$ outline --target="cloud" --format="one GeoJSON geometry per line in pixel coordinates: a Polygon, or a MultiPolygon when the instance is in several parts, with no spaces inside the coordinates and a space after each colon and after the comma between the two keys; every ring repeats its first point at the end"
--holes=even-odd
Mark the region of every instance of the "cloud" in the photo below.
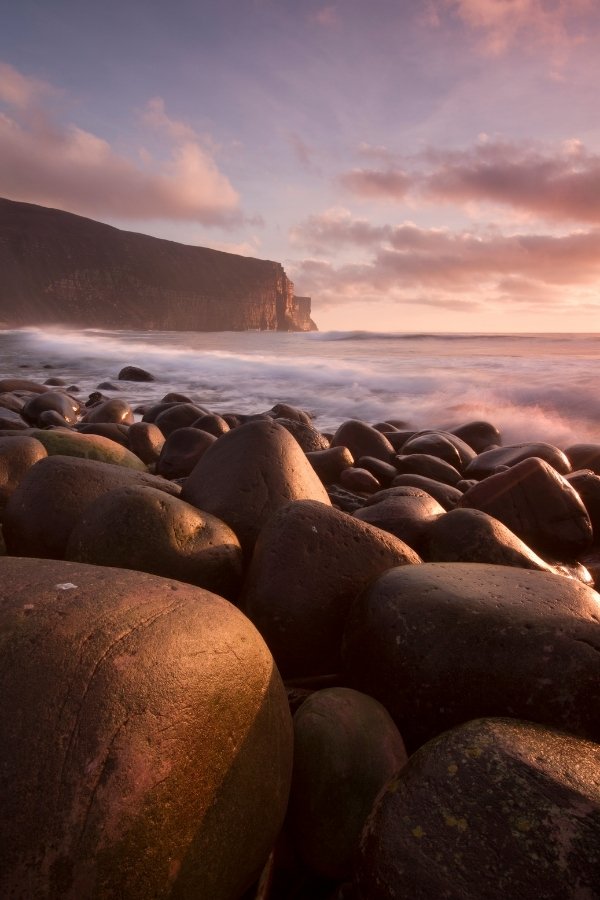
{"type": "Polygon", "coordinates": [[[309,15],[309,21],[322,27],[334,27],[338,22],[338,14],[335,5],[331,4],[322,7],[309,15]]]}
{"type": "Polygon", "coordinates": [[[465,206],[474,203],[498,204],[511,208],[521,214],[554,222],[574,221],[584,223],[600,224],[600,155],[588,152],[581,142],[574,140],[566,141],[555,148],[532,142],[518,143],[489,139],[484,134],[473,148],[457,151],[439,151],[430,149],[394,168],[388,165],[380,170],[370,170],[366,179],[356,177],[356,171],[344,174],[339,180],[350,192],[359,196],[398,202],[409,199],[438,203],[451,203],[465,206]],[[379,191],[368,194],[365,183],[377,184],[379,191]]]}
{"type": "Polygon", "coordinates": [[[594,9],[594,0],[554,0],[551,4],[544,0],[439,0],[430,6],[429,23],[434,26],[440,25],[440,15],[445,9],[478,35],[482,51],[489,56],[500,56],[516,44],[527,47],[543,45],[550,48],[556,63],[562,63],[570,50],[584,39],[584,35],[577,27],[577,16],[594,9]]]}
{"type": "Polygon", "coordinates": [[[335,265],[329,261],[308,257],[295,263],[293,275],[300,291],[319,295],[325,303],[341,299],[356,299],[393,297],[414,302],[415,295],[420,298],[418,302],[458,309],[468,305],[512,303],[529,307],[561,302],[566,309],[575,301],[577,289],[597,289],[600,282],[600,229],[557,236],[549,235],[501,234],[496,230],[478,232],[423,228],[409,222],[398,225],[371,226],[363,220],[354,220],[344,211],[329,211],[321,216],[312,216],[295,228],[295,240],[309,247],[319,244],[341,248],[359,245],[367,250],[366,262],[335,265]]]}
{"type": "Polygon", "coordinates": [[[13,199],[57,207],[93,217],[139,220],[165,219],[197,222],[207,225],[227,225],[240,220],[239,196],[190,125],[168,118],[162,98],[151,99],[143,115],[145,123],[159,129],[170,145],[170,158],[159,162],[146,152],[141,154],[141,162],[134,161],[116,152],[106,140],[73,124],[64,124],[40,108],[39,100],[55,91],[51,85],[22,75],[6,65],[0,72],[0,97],[13,112],[0,112],[0,195],[13,199]]]}

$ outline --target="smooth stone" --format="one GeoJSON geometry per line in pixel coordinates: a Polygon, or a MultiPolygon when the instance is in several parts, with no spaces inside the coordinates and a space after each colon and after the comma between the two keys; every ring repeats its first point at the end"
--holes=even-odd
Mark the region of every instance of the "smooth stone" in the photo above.
{"type": "Polygon", "coordinates": [[[62,386],[66,386],[67,382],[63,379],[59,377],[54,376],[45,380],[44,385],[47,386],[54,386],[58,387],[62,386]]]}
{"type": "Polygon", "coordinates": [[[354,517],[386,531],[403,541],[418,552],[432,520],[445,514],[445,510],[435,499],[425,492],[413,487],[403,487],[380,492],[370,499],[367,505],[355,512],[354,517]]]}
{"type": "Polygon", "coordinates": [[[487,450],[491,447],[502,444],[502,438],[498,429],[492,424],[486,421],[474,421],[448,430],[466,443],[478,454],[487,450]]]}
{"type": "Polygon", "coordinates": [[[162,403],[193,403],[192,399],[186,395],[176,392],[169,392],[159,401],[162,403]]]}
{"type": "Polygon", "coordinates": [[[378,793],[405,764],[407,757],[401,736],[385,708],[373,698],[348,688],[335,687],[315,692],[307,698],[294,715],[294,764],[287,822],[293,834],[295,848],[306,866],[318,874],[333,879],[340,879],[351,875],[353,860],[363,826],[378,793]]]}
{"type": "Polygon", "coordinates": [[[421,475],[407,473],[402,475],[396,475],[393,481],[395,487],[413,486],[424,491],[434,498],[446,511],[454,508],[462,496],[462,492],[458,488],[421,475]]]}
{"type": "Polygon", "coordinates": [[[5,410],[10,410],[17,413],[20,413],[24,406],[26,401],[23,397],[9,392],[0,393],[0,409],[5,410]]]}
{"type": "Polygon", "coordinates": [[[339,510],[351,514],[366,505],[369,498],[365,495],[360,495],[345,489],[336,484],[327,487],[328,495],[333,506],[339,510]]]}
{"type": "Polygon", "coordinates": [[[76,429],[79,434],[86,434],[97,435],[108,439],[130,450],[128,432],[130,426],[106,422],[98,422],[91,424],[79,424],[76,429]]]}
{"type": "Polygon", "coordinates": [[[322,450],[306,453],[306,457],[324,485],[329,485],[338,481],[342,472],[346,469],[354,465],[354,459],[350,451],[347,447],[337,446],[322,450]]]}
{"type": "Polygon", "coordinates": [[[525,459],[534,458],[542,459],[554,468],[560,474],[566,474],[571,471],[571,464],[563,451],[551,444],[539,442],[537,443],[524,443],[500,447],[480,453],[465,469],[465,477],[470,478],[483,479],[494,473],[501,466],[512,467],[525,459]]]}
{"type": "Polygon", "coordinates": [[[7,548],[10,555],[63,559],[69,535],[88,505],[110,490],[133,485],[144,485],[160,489],[176,496],[180,492],[179,486],[147,473],[90,459],[67,456],[48,456],[29,469],[11,495],[5,508],[3,528],[7,548]]]}
{"type": "Polygon", "coordinates": [[[367,469],[377,480],[383,488],[390,487],[392,481],[397,476],[397,471],[393,465],[382,460],[372,457],[365,456],[360,458],[356,462],[357,468],[367,469]]]}
{"type": "Polygon", "coordinates": [[[105,381],[100,383],[96,388],[101,391],[103,390],[120,391],[121,387],[109,381],[105,381]]]}
{"type": "Polygon", "coordinates": [[[198,587],[141,573],[74,563],[3,558],[0,563],[4,599],[0,611],[3,646],[0,663],[0,713],[3,721],[2,762],[3,789],[0,795],[0,844],[3,848],[0,893],[5,898],[126,898],[130,900],[165,898],[228,900],[241,897],[259,875],[283,822],[291,777],[292,727],[285,691],[266,646],[247,619],[232,604],[198,587]]]}
{"type": "Polygon", "coordinates": [[[573,736],[513,719],[480,719],[451,730],[420,749],[380,795],[362,835],[356,875],[359,896],[373,900],[389,900],[394,897],[459,900],[505,900],[518,897],[551,900],[598,897],[600,862],[600,746],[573,736]]]}
{"type": "Polygon", "coordinates": [[[155,376],[142,368],[134,366],[126,366],[119,371],[118,380],[123,380],[137,382],[151,382],[156,381],[155,376]]]}
{"type": "Polygon", "coordinates": [[[291,500],[316,500],[331,505],[324,487],[297,442],[286,430],[271,419],[260,419],[242,425],[219,438],[204,454],[188,478],[183,488],[182,499],[224,521],[234,530],[247,556],[251,553],[261,528],[276,511],[291,500]]]}
{"type": "Polygon", "coordinates": [[[578,470],[565,476],[567,481],[576,492],[584,504],[592,525],[594,546],[600,541],[600,477],[591,470],[578,470]]]}
{"type": "Polygon", "coordinates": [[[242,552],[237,538],[225,523],[156,488],[144,486],[130,486],[109,491],[88,505],[71,532],[64,557],[76,561],[142,571],[195,584],[229,599],[236,599],[241,585],[242,571],[242,552]]]}
{"type": "Polygon", "coordinates": [[[336,431],[331,441],[331,447],[343,446],[348,448],[355,459],[365,456],[371,456],[389,463],[394,453],[394,448],[386,436],[369,425],[359,420],[349,420],[342,423],[336,431]]]}
{"type": "Polygon", "coordinates": [[[393,569],[378,578],[356,601],[346,622],[343,652],[346,683],[375,697],[387,707],[410,750],[461,722],[484,716],[511,716],[566,730],[593,740],[600,740],[600,594],[576,580],[542,572],[488,564],[456,563],[426,563],[393,569]]]}
{"type": "MultiPolygon", "coordinates": [[[[154,422],[160,429],[166,438],[176,430],[180,428],[192,426],[197,420],[209,412],[198,406],[191,404],[178,403],[162,411],[155,417],[154,422]]],[[[145,416],[145,421],[150,421],[145,416]]]]}
{"type": "Polygon", "coordinates": [[[420,432],[408,440],[402,447],[402,456],[414,453],[425,454],[433,456],[443,460],[461,473],[465,467],[475,457],[475,453],[465,445],[462,454],[450,437],[442,432],[420,432]]]}
{"type": "Polygon", "coordinates": [[[84,417],[83,423],[111,423],[127,425],[131,425],[135,419],[130,405],[124,400],[116,398],[105,401],[89,410],[84,417]]]}
{"type": "Polygon", "coordinates": [[[37,395],[26,402],[22,411],[22,417],[34,425],[39,423],[40,414],[50,410],[59,414],[69,425],[73,425],[77,422],[81,407],[80,403],[67,395],[66,393],[54,391],[49,391],[45,393],[37,395]]]}
{"type": "Polygon", "coordinates": [[[392,445],[396,454],[401,453],[401,451],[406,442],[419,433],[413,430],[399,430],[401,431],[389,432],[384,432],[385,437],[387,438],[392,445]]]}
{"type": "Polygon", "coordinates": [[[12,431],[29,430],[30,426],[19,413],[10,409],[0,407],[0,430],[10,430],[12,431]]]}
{"type": "Polygon", "coordinates": [[[428,454],[413,453],[405,455],[397,455],[393,457],[392,462],[395,466],[399,474],[418,474],[449,485],[454,486],[461,480],[461,473],[450,464],[439,458],[428,454]]]}
{"type": "Polygon", "coordinates": [[[60,427],[71,428],[71,426],[64,417],[54,410],[44,410],[37,418],[37,426],[45,428],[53,428],[60,427]]]}
{"type": "Polygon", "coordinates": [[[163,445],[156,466],[156,473],[166,478],[175,478],[188,476],[205,453],[217,440],[215,436],[205,431],[192,427],[181,427],[170,433],[163,445]]]}
{"type": "Polygon", "coordinates": [[[553,571],[551,567],[502,523],[479,509],[460,508],[452,510],[437,518],[429,524],[421,549],[423,558],[429,561],[440,562],[472,562],[497,564],[549,572],[553,571]]]}
{"type": "Polygon", "coordinates": [[[278,417],[274,420],[286,429],[297,441],[304,452],[315,452],[325,450],[329,448],[329,442],[312,424],[284,418],[278,417]]]}
{"type": "Polygon", "coordinates": [[[0,393],[11,393],[17,391],[23,391],[35,394],[41,394],[47,392],[49,389],[45,385],[25,379],[7,378],[0,380],[0,393]]]}
{"type": "Polygon", "coordinates": [[[459,502],[459,506],[479,509],[498,519],[534,550],[542,555],[549,555],[561,561],[575,559],[589,548],[592,542],[592,526],[583,502],[568,481],[544,460],[533,457],[517,463],[506,471],[490,476],[467,491],[459,502]]]}
{"type": "Polygon", "coordinates": [[[340,666],[340,645],[346,617],[353,601],[372,580],[389,568],[420,562],[419,556],[398,539],[345,513],[316,501],[301,500],[288,504],[274,513],[260,533],[246,580],[242,601],[242,607],[266,640],[284,677],[296,677],[337,672],[340,666]]]}
{"type": "Polygon", "coordinates": [[[210,413],[201,417],[193,423],[193,427],[204,431],[216,437],[228,432],[231,428],[228,424],[220,415],[210,413]]]}
{"type": "Polygon", "coordinates": [[[596,475],[600,475],[600,444],[577,444],[566,448],[565,453],[570,463],[573,470],[586,469],[592,470],[596,475]]]}
{"type": "Polygon", "coordinates": [[[368,469],[359,467],[351,467],[343,470],[340,474],[339,482],[342,487],[354,492],[371,494],[381,489],[381,484],[378,480],[368,469]]]}
{"type": "Polygon", "coordinates": [[[282,418],[295,421],[307,425],[311,425],[312,419],[309,413],[298,408],[285,403],[277,403],[264,415],[277,419],[282,418]]]}
{"type": "Polygon", "coordinates": [[[164,400],[157,403],[149,404],[145,404],[135,409],[134,412],[142,415],[142,422],[154,423],[159,414],[166,410],[170,409],[183,403],[185,401],[177,401],[173,400],[169,401],[164,400]]]}
{"type": "Polygon", "coordinates": [[[158,459],[163,446],[165,442],[165,438],[159,428],[154,423],[140,422],[135,422],[128,428],[128,438],[130,450],[142,460],[145,464],[149,465],[155,463],[158,459]]]}
{"type": "Polygon", "coordinates": [[[91,460],[95,460],[145,472],[146,466],[138,457],[121,444],[104,436],[95,434],[83,434],[76,431],[61,431],[57,430],[47,431],[33,429],[30,434],[40,441],[45,447],[49,456],[56,455],[78,457],[91,460]]]}
{"type": "Polygon", "coordinates": [[[31,436],[24,436],[16,435],[12,437],[0,437],[0,518],[9,498],[29,469],[39,461],[47,456],[46,450],[40,442],[31,436]]]}

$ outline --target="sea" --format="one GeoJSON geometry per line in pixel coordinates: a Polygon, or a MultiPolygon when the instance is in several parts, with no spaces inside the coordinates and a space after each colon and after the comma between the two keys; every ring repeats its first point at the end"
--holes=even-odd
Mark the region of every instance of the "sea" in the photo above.
{"type": "Polygon", "coordinates": [[[43,381],[54,375],[80,390],[77,396],[83,400],[103,382],[112,382],[116,390],[102,389],[106,397],[120,396],[135,407],[157,401],[168,392],[177,391],[215,412],[258,413],[282,401],[309,411],[320,431],[332,432],[346,419],[359,419],[373,424],[394,419],[413,429],[450,428],[475,420],[488,420],[500,429],[504,443],[544,440],[563,448],[578,442],[600,443],[600,334],[463,334],[338,331],[306,333],[248,332],[170,332],[83,330],[28,328],[0,331],[0,378],[14,376],[43,381]],[[156,381],[149,383],[117,382],[118,371],[125,365],[137,365],[154,374],[156,381]]]}

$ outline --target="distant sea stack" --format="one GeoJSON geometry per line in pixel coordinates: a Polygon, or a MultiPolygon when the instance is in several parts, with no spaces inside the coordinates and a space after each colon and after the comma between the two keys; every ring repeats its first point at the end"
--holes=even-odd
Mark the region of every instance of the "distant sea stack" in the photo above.
{"type": "Polygon", "coordinates": [[[52,324],[80,327],[129,329],[218,331],[233,330],[309,331],[318,329],[310,317],[311,298],[294,296],[294,287],[279,263],[173,242],[122,230],[74,214],[30,204],[0,199],[0,325],[7,327],[52,324]]]}

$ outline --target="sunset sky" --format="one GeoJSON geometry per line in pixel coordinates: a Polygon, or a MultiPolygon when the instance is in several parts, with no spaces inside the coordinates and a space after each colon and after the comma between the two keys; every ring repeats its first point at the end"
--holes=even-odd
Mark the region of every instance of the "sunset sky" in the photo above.
{"type": "Polygon", "coordinates": [[[600,4],[595,0],[351,0],[325,3],[308,0],[113,0],[22,0],[4,3],[0,41],[0,196],[65,209],[126,229],[282,262],[298,293],[313,296],[313,315],[320,328],[413,331],[600,331],[600,4]]]}

